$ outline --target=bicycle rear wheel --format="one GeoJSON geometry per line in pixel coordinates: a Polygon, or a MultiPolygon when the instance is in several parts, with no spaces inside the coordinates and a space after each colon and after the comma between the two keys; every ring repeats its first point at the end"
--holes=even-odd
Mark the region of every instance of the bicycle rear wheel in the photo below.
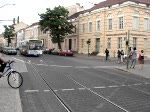
{"type": "Polygon", "coordinates": [[[23,77],[22,76],[19,72],[15,71],[11,71],[13,72],[9,74],[7,79],[8,83],[12,88],[16,89],[20,87],[23,83],[23,77]]]}

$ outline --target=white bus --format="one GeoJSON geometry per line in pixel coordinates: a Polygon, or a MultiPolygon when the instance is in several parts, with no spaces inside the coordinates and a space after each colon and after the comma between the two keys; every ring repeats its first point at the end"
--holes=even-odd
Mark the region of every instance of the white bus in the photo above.
{"type": "Polygon", "coordinates": [[[42,48],[43,45],[42,40],[36,39],[28,39],[26,40],[22,40],[20,43],[19,48],[20,54],[30,56],[37,56],[42,55],[42,51],[43,53],[42,48]]]}

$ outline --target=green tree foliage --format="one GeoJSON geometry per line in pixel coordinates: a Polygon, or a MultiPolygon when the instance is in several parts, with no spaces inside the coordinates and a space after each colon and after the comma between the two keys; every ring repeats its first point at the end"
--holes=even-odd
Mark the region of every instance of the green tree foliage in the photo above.
{"type": "Polygon", "coordinates": [[[3,33],[4,38],[7,39],[8,44],[8,48],[11,42],[11,37],[14,37],[15,35],[15,33],[14,26],[12,25],[8,26],[4,26],[5,30],[3,33]]]}
{"type": "Polygon", "coordinates": [[[74,28],[74,27],[71,22],[68,22],[68,12],[69,14],[68,10],[61,6],[57,6],[59,7],[55,7],[52,11],[50,8],[47,8],[45,13],[41,14],[39,14],[39,15],[41,19],[39,22],[42,31],[50,31],[50,36],[52,40],[53,43],[58,43],[58,46],[60,50],[61,48],[61,42],[65,41],[64,40],[64,37],[69,34],[73,33],[72,29],[74,28]]]}

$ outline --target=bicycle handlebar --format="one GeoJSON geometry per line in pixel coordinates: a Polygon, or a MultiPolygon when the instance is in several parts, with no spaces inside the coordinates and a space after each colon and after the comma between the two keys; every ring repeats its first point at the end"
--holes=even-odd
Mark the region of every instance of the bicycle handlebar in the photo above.
{"type": "Polygon", "coordinates": [[[10,64],[14,63],[16,61],[12,61],[8,60],[7,65],[8,63],[10,67],[10,64]]]}

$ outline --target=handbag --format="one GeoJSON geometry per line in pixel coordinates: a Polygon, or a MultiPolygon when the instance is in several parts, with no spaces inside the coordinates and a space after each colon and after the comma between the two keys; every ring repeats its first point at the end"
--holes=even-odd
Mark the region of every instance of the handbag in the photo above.
{"type": "Polygon", "coordinates": [[[140,55],[139,54],[138,60],[142,60],[142,56],[140,55]]]}

